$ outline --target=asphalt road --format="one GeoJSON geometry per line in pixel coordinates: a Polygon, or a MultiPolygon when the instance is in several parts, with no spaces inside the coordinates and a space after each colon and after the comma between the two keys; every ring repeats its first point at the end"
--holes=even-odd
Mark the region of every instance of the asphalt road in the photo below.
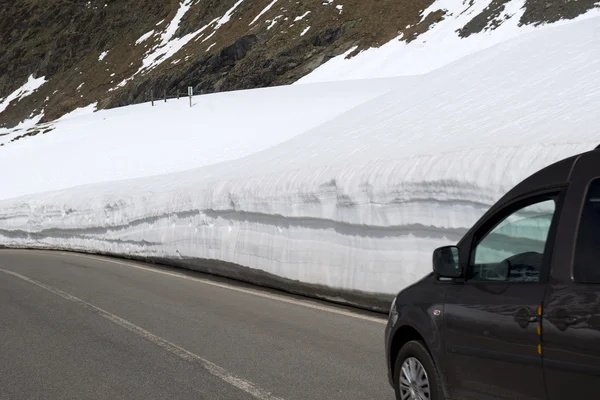
{"type": "Polygon", "coordinates": [[[56,252],[0,250],[0,399],[289,399],[393,399],[393,394],[387,383],[383,344],[384,319],[379,315],[361,312],[200,274],[101,257],[56,252]]]}

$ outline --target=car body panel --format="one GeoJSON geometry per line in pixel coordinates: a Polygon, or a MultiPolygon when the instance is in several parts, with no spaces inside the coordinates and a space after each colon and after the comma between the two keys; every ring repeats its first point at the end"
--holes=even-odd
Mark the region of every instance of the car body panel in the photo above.
{"type": "MultiPolygon", "coordinates": [[[[588,188],[591,181],[600,177],[600,154],[591,151],[580,158],[574,168],[565,202],[565,211],[561,220],[556,239],[560,244],[553,259],[550,279],[543,312],[543,341],[544,367],[549,400],[555,400],[570,398],[597,398],[600,387],[600,284],[575,283],[574,277],[573,264],[580,221],[588,188]]],[[[600,260],[594,260],[599,268],[600,260]]],[[[600,247],[600,236],[596,245],[600,247]]]]}
{"type": "Polygon", "coordinates": [[[481,219],[474,229],[469,232],[467,239],[462,241],[462,271],[468,271],[474,258],[473,251],[478,242],[502,220],[527,205],[555,199],[555,210],[546,242],[540,276],[538,282],[471,281],[466,279],[457,280],[447,291],[443,334],[446,345],[445,363],[450,390],[455,399],[542,399],[546,398],[541,356],[538,351],[541,339],[538,333],[539,320],[537,312],[544,299],[554,233],[556,231],[563,202],[564,185],[557,186],[553,181],[551,187],[530,187],[530,192],[519,192],[517,197],[508,199],[492,213],[481,219]]]}
{"type": "Polygon", "coordinates": [[[446,347],[445,363],[450,390],[455,399],[545,399],[545,391],[541,357],[537,350],[540,339],[537,333],[538,321],[528,321],[529,316],[534,315],[544,296],[545,284],[495,284],[478,283],[453,286],[448,294],[445,309],[445,323],[443,329],[446,347]]]}
{"type": "Polygon", "coordinates": [[[442,312],[447,285],[438,286],[436,277],[432,274],[428,274],[425,278],[401,291],[396,298],[385,330],[386,344],[386,361],[388,368],[388,378],[392,384],[393,371],[396,355],[400,348],[392,346],[392,344],[409,340],[413,337],[405,334],[405,329],[409,327],[418,333],[429,351],[436,366],[440,366],[443,349],[441,330],[443,316],[442,312]]]}

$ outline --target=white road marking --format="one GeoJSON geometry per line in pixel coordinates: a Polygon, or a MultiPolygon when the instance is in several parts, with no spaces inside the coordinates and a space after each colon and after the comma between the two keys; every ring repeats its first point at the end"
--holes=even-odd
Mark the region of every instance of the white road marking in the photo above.
{"type": "Polygon", "coordinates": [[[251,289],[237,287],[232,285],[225,284],[199,278],[187,276],[187,275],[174,272],[165,271],[134,264],[129,262],[123,262],[111,259],[66,252],[60,254],[63,254],[75,257],[94,259],[99,261],[106,262],[138,269],[150,272],[179,278],[226,289],[256,296],[295,305],[345,316],[377,323],[385,325],[388,321],[382,318],[373,317],[331,307],[323,306],[289,298],[283,296],[266,293],[251,289]]]}
{"type": "Polygon", "coordinates": [[[184,360],[193,363],[199,364],[211,374],[221,379],[227,383],[247,393],[260,400],[284,400],[256,386],[252,383],[236,376],[219,366],[203,358],[140,327],[126,320],[70,294],[18,273],[7,270],[0,269],[0,271],[18,278],[42,288],[59,296],[67,300],[71,301],[120,326],[149,341],[184,360]]]}

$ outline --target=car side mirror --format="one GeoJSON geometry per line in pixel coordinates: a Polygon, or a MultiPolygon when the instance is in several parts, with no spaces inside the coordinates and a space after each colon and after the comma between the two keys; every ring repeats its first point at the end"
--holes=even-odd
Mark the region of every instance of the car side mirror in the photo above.
{"type": "Polygon", "coordinates": [[[459,249],[455,246],[445,246],[435,250],[433,254],[433,269],[439,276],[447,278],[457,278],[462,276],[462,272],[459,261],[459,249]]]}

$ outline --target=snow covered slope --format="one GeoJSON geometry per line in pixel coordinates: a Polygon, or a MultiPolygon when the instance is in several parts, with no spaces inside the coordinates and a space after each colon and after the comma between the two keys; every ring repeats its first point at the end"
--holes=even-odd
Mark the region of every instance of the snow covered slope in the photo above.
{"type": "Polygon", "coordinates": [[[561,20],[549,25],[529,25],[523,23],[523,17],[527,11],[526,0],[510,0],[497,2],[502,4],[498,5],[489,0],[466,1],[452,0],[436,0],[427,8],[421,12],[421,20],[415,26],[423,24],[436,12],[444,15],[440,22],[432,24],[428,29],[413,40],[408,40],[403,31],[399,36],[380,47],[368,48],[351,58],[347,56],[355,51],[355,47],[329,61],[302,78],[296,83],[309,83],[342,80],[401,76],[427,73],[468,55],[533,31],[595,17],[600,16],[600,8],[593,9],[571,20],[561,20]],[[470,34],[465,29],[477,19],[487,15],[481,32],[470,34]]]}
{"type": "MultiPolygon", "coordinates": [[[[403,78],[395,88],[297,136],[245,157],[183,172],[109,183],[100,183],[0,202],[0,245],[52,247],[181,260],[191,258],[216,259],[254,268],[285,278],[341,289],[391,294],[431,271],[431,250],[440,245],[452,243],[505,192],[524,177],[557,160],[595,147],[599,141],[597,123],[600,95],[600,17],[563,26],[539,30],[473,55],[426,75],[403,78]]],[[[130,158],[143,159],[145,154],[132,152],[130,158]]]]}
{"type": "Polygon", "coordinates": [[[375,80],[367,82],[318,84],[295,88],[287,86],[200,96],[194,96],[191,109],[188,98],[170,100],[166,103],[157,100],[153,108],[150,103],[95,112],[93,106],[77,110],[54,122],[24,129],[0,130],[0,199],[59,189],[82,184],[147,176],[189,169],[241,157],[283,142],[397,86],[398,80],[375,80]],[[23,163],[28,165],[23,168],[12,167],[23,163]],[[35,137],[22,137],[35,134],[35,137]]]}

